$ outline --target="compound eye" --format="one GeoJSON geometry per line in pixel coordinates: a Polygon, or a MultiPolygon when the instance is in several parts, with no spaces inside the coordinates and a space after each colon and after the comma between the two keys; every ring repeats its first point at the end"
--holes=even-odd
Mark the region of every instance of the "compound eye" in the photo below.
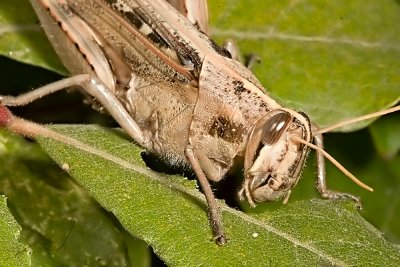
{"type": "Polygon", "coordinates": [[[283,112],[278,114],[277,114],[272,117],[265,123],[263,131],[262,140],[261,140],[264,145],[271,145],[275,144],[286,130],[291,123],[292,119],[292,116],[287,112],[283,112]]]}

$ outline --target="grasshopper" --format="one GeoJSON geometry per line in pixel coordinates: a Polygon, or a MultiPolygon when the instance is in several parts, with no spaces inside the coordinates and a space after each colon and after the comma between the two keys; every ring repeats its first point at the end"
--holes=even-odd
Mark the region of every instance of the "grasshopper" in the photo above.
{"type": "MultiPolygon", "coordinates": [[[[219,209],[208,180],[219,182],[234,165],[243,164],[244,181],[239,193],[240,198],[249,202],[254,207],[256,203],[281,199],[288,200],[291,191],[298,181],[310,148],[316,149],[318,167],[317,176],[317,190],[327,199],[350,198],[358,202],[358,198],[349,194],[332,191],[327,188],[324,167],[324,158],[332,159],[323,149],[322,135],[324,131],[314,127],[305,113],[283,107],[268,95],[251,71],[231,56],[236,51],[219,46],[207,36],[207,6],[205,1],[194,2],[170,0],[171,5],[163,0],[30,0],[48,37],[63,63],[70,72],[70,77],[16,97],[6,96],[0,97],[3,106],[17,106],[24,105],[44,96],[71,86],[79,86],[83,92],[95,100],[97,106],[107,111],[125,131],[131,137],[141,146],[158,155],[173,164],[188,166],[192,168],[203,190],[209,209],[209,218],[214,238],[218,244],[225,244],[227,240],[219,213],[219,209]],[[197,8],[191,8],[188,3],[197,3],[197,8]]],[[[400,110],[397,108],[344,122],[346,124],[400,110]]],[[[344,172],[367,190],[373,190],[360,182],[337,163],[344,172]]]]}

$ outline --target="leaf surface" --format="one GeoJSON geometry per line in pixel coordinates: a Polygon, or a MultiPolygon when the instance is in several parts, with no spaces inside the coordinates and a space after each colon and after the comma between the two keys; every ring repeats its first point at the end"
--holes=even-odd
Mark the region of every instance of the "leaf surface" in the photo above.
{"type": "MultiPolygon", "coordinates": [[[[218,40],[232,38],[237,40],[240,48],[244,54],[254,53],[260,57],[261,63],[255,66],[254,71],[256,75],[271,94],[282,102],[285,106],[301,110],[307,113],[313,122],[322,127],[348,118],[352,118],[390,107],[400,101],[400,78],[398,74],[400,69],[400,25],[397,21],[400,14],[400,6],[398,1],[372,1],[366,2],[361,0],[351,1],[332,1],[328,2],[314,1],[240,1],[226,0],[224,1],[210,1],[212,33],[218,40]]],[[[360,127],[360,124],[346,127],[347,130],[353,130],[360,127]]]]}
{"type": "Polygon", "coordinates": [[[374,141],[374,143],[378,151],[384,158],[388,159],[392,159],[399,152],[400,148],[400,140],[399,136],[400,130],[400,114],[393,114],[393,115],[382,118],[375,123],[371,125],[370,130],[371,135],[374,141]]]}
{"type": "Polygon", "coordinates": [[[15,220],[9,210],[7,206],[7,201],[6,196],[0,195],[0,266],[22,266],[31,266],[31,252],[29,248],[20,243],[18,239],[19,239],[21,228],[15,220]]]}
{"type": "MultiPolygon", "coordinates": [[[[122,229],[113,216],[106,212],[81,188],[43,152],[37,144],[30,143],[20,137],[1,131],[0,136],[1,151],[0,164],[0,192],[8,197],[9,206],[19,223],[18,230],[22,229],[20,242],[29,245],[33,252],[32,261],[32,266],[95,266],[99,265],[114,266],[139,266],[140,258],[148,257],[147,245],[134,239],[122,229]],[[143,255],[136,255],[133,259],[127,254],[133,251],[141,251],[143,255]]],[[[9,240],[4,239],[0,250],[14,246],[14,251],[10,255],[17,260],[23,262],[21,258],[27,254],[27,249],[21,244],[17,246],[9,240]]],[[[0,219],[12,222],[3,212],[0,219]]],[[[0,264],[2,266],[23,266],[18,264],[11,265],[5,264],[0,264]]],[[[0,231],[6,231],[5,225],[1,225],[0,231]]],[[[18,236],[15,232],[12,237],[18,236]]]]}
{"type": "Polygon", "coordinates": [[[195,189],[194,183],[175,176],[168,176],[155,173],[147,169],[140,158],[140,150],[118,133],[92,126],[57,126],[51,128],[69,137],[63,142],[40,138],[39,142],[58,164],[68,164],[70,174],[106,209],[113,213],[127,230],[135,236],[146,241],[168,264],[185,266],[200,265],[215,266],[244,264],[252,266],[273,263],[279,265],[308,265],[312,264],[345,266],[373,262],[384,264],[400,264],[400,251],[384,239],[381,234],[360,216],[351,202],[336,202],[317,200],[297,202],[273,211],[250,215],[230,208],[220,202],[225,227],[230,239],[228,245],[221,247],[214,244],[207,221],[205,200],[199,191],[195,189]]]}

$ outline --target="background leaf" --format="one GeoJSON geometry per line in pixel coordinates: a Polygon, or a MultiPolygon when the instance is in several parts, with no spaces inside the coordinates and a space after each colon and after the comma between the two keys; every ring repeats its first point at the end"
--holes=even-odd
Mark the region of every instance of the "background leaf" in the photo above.
{"type": "Polygon", "coordinates": [[[5,0],[0,2],[0,54],[26,63],[50,69],[57,72],[65,74],[66,73],[65,69],[61,64],[58,58],[44,33],[41,29],[38,23],[38,20],[28,0],[17,0],[15,1],[5,0]]]}
{"type": "Polygon", "coordinates": [[[9,211],[7,205],[7,200],[5,196],[0,195],[0,266],[30,266],[31,260],[30,256],[31,252],[29,248],[25,246],[21,243],[18,240],[21,230],[21,228],[15,220],[9,211]]]}
{"type": "Polygon", "coordinates": [[[370,127],[370,131],[375,144],[380,155],[385,158],[391,159],[399,152],[400,148],[400,140],[399,136],[400,128],[400,114],[393,114],[392,116],[388,116],[379,120],[370,127]]]}
{"type": "MultiPolygon", "coordinates": [[[[218,39],[233,38],[237,40],[243,53],[255,53],[261,57],[261,64],[255,65],[254,72],[269,92],[286,106],[298,109],[307,113],[313,122],[322,127],[347,118],[351,118],[386,108],[395,104],[400,100],[400,76],[398,75],[400,66],[400,25],[397,21],[400,14],[400,6],[398,1],[391,0],[379,1],[331,1],[327,2],[315,1],[240,1],[227,0],[223,1],[208,1],[211,7],[212,35],[218,39]]],[[[354,130],[356,126],[345,127],[354,130]]]]}
{"type": "MultiPolygon", "coordinates": [[[[17,137],[1,130],[0,135],[1,139],[0,176],[0,193],[8,196],[8,202],[12,212],[22,227],[21,242],[28,244],[33,249],[32,262],[34,266],[95,266],[99,265],[114,266],[128,266],[134,262],[140,267],[139,263],[149,257],[149,251],[146,255],[147,246],[143,242],[139,242],[126,233],[116,221],[114,217],[103,210],[84,190],[77,186],[69,176],[55,165],[37,144],[29,143],[21,137],[17,137]],[[142,256],[130,260],[127,252],[142,251],[142,256]]],[[[21,258],[26,253],[24,247],[19,246],[18,251],[13,253],[13,257],[19,254],[21,258]]],[[[4,240],[4,248],[11,245],[10,241],[5,242],[4,240]]],[[[3,213],[0,219],[7,219],[3,213]]],[[[13,266],[22,266],[18,263],[13,266]]],[[[0,230],[5,230],[4,225],[0,230]]]]}

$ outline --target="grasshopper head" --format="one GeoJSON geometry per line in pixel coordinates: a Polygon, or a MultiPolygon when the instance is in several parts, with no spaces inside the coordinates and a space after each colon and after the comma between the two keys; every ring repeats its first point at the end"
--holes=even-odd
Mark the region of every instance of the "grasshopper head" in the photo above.
{"type": "Polygon", "coordinates": [[[300,176],[309,148],[301,143],[297,142],[292,139],[294,137],[300,138],[308,142],[311,142],[311,128],[308,117],[305,114],[286,109],[270,111],[257,121],[249,137],[245,153],[244,168],[244,174],[245,178],[242,189],[240,190],[239,195],[242,199],[246,197],[251,206],[255,206],[256,202],[272,201],[289,195],[290,191],[296,184],[300,176]]]}

